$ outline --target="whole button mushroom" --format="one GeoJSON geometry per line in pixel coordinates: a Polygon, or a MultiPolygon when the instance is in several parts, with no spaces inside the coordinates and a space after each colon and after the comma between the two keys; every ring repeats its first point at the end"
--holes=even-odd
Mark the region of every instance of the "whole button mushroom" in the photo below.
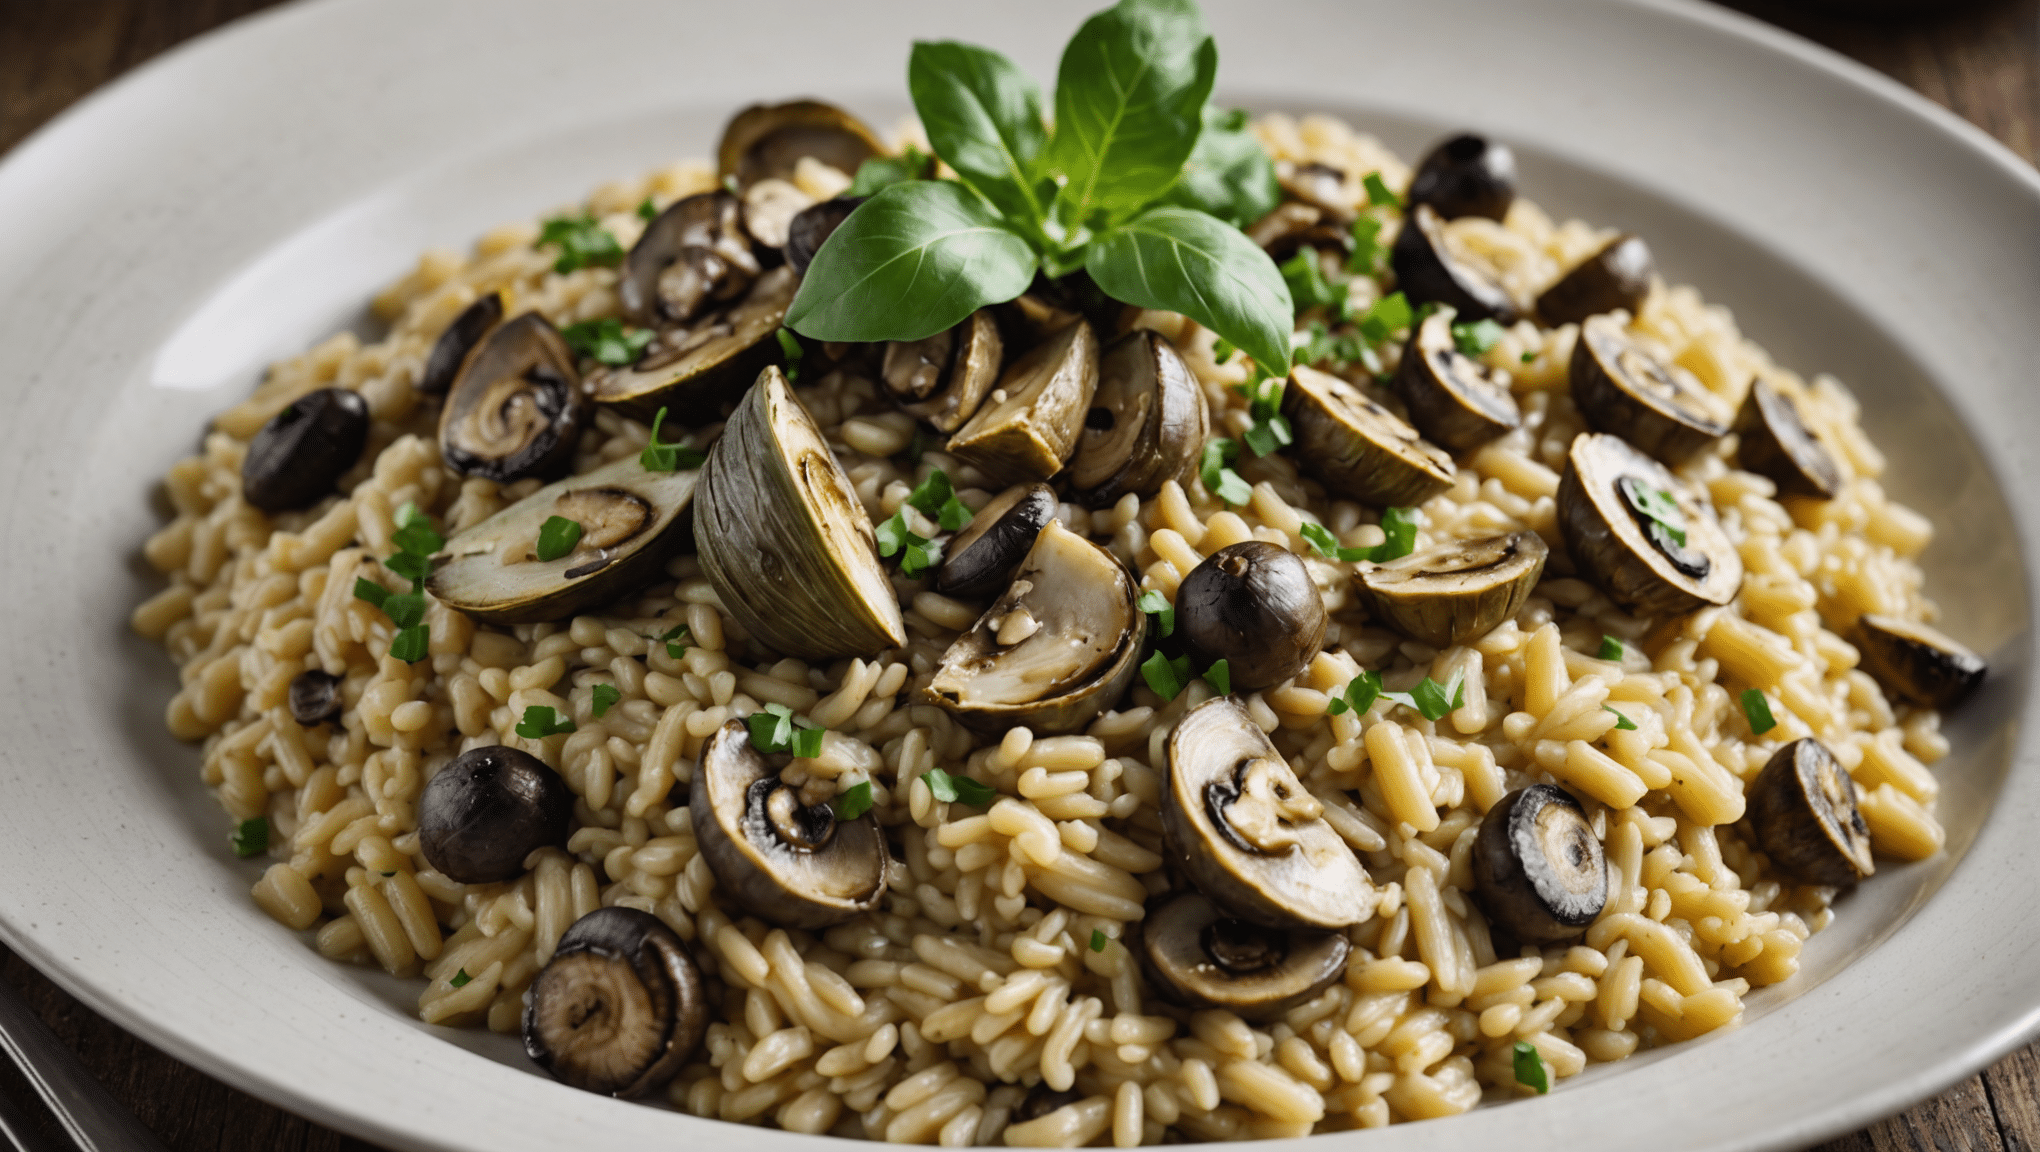
{"type": "Polygon", "coordinates": [[[618,1098],[641,1096],[666,1085],[696,1051],[705,1033],[711,1010],[699,969],[687,947],[672,930],[651,914],[625,907],[605,907],[580,918],[561,937],[553,955],[526,993],[522,1027],[526,1054],[557,1079],[573,1087],[618,1098]]]}
{"type": "Polygon", "coordinates": [[[449,392],[438,427],[445,464],[464,475],[508,483],[531,476],[554,477],[569,468],[583,425],[593,413],[582,391],[574,357],[557,330],[542,315],[530,311],[498,326],[470,353],[449,392]]]}
{"type": "Polygon", "coordinates": [[[1472,855],[1477,900],[1492,922],[1523,943],[1546,944],[1577,935],[1601,914],[1608,895],[1608,871],[1601,844],[1587,821],[1580,803],[1564,789],[1540,783],[1508,794],[1486,814],[1476,838],[1472,855]]]}
{"type": "Polygon", "coordinates": [[[242,464],[243,500],[267,514],[307,508],[334,491],[337,481],[358,461],[367,442],[370,420],[366,401],[357,393],[340,387],[313,391],[291,402],[260,429],[250,443],[242,464]]]}
{"type": "Polygon", "coordinates": [[[1220,549],[1204,560],[1183,581],[1176,596],[1177,633],[1196,670],[1203,671],[1219,660],[1226,660],[1233,690],[1246,693],[1278,684],[1300,673],[1320,652],[1328,621],[1321,594],[1305,564],[1291,552],[1265,541],[1246,541],[1220,549]]]}
{"type": "Polygon", "coordinates": [[[1190,1008],[1221,1008],[1252,1022],[1274,1020],[1322,991],[1344,975],[1350,947],[1342,933],[1298,930],[1278,931],[1230,918],[1201,893],[1182,892],[1152,901],[1139,925],[1136,952],[1152,987],[1174,1002],[1190,1008]]]}
{"type": "Polygon", "coordinates": [[[1439,143],[1420,161],[1407,192],[1410,205],[1427,205],[1447,220],[1467,216],[1480,216],[1500,222],[1504,219],[1516,196],[1517,167],[1513,151],[1507,146],[1473,133],[1463,133],[1439,143]]]}
{"type": "Polygon", "coordinates": [[[1779,871],[1794,882],[1848,888],[1874,872],[1869,831],[1857,805],[1857,793],[1853,780],[1822,742],[1810,737],[1792,741],[1774,753],[1749,789],[1748,817],[1759,845],[1779,871]]]}
{"type": "Polygon", "coordinates": [[[538,848],[565,846],[575,797],[560,776],[535,757],[512,747],[497,745],[473,749],[459,756],[435,773],[420,797],[417,816],[420,848],[430,866],[458,883],[481,884],[515,879],[523,873],[523,861],[538,848]]]}

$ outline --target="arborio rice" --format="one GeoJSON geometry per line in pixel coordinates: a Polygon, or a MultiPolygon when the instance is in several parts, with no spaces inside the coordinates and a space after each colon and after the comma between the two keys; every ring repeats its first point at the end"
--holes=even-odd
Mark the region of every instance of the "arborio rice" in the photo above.
{"type": "MultiPolygon", "coordinates": [[[[1932,620],[1915,562],[1932,528],[1878,485],[1883,465],[1841,383],[1780,368],[1691,287],[1657,284],[1630,327],[1733,407],[1756,376],[1791,396],[1845,473],[1837,500],[1785,500],[1719,445],[1681,470],[1710,496],[1748,571],[1734,604],[1663,623],[1629,616],[1556,560],[1520,614],[1469,646],[1438,651],[1363,622],[1342,567],[1315,557],[1299,530],[1317,520],[1354,547],[1382,540],[1374,510],[1330,498],[1280,454],[1240,462],[1253,498],[1230,511],[1196,483],[1093,512],[1064,504],[1063,524],[1100,542],[1169,596],[1204,555],[1251,537],[1309,556],[1332,618],[1323,650],[1295,680],[1243,699],[1361,860],[1379,893],[1341,982],[1262,1027],[1220,1010],[1184,1011],[1152,996],[1122,938],[1166,879],[1157,806],[1170,726],[1213,692],[1200,680],[1168,703],[1141,684],[1080,736],[977,738],[918,695],[944,649],[981,610],[895,577],[912,643],[878,657],[812,666],[749,646],[688,554],[666,563],[666,579],[601,614],[498,630],[431,602],[429,659],[411,666],[386,656],[393,625],[350,589],[392,550],[393,512],[413,501],[451,534],[538,487],[459,478],[441,465],[432,405],[412,387],[435,337],[477,295],[497,288],[560,325],[619,313],[614,268],[555,273],[533,222],[490,231],[468,256],[435,250],[373,302],[390,335],[369,345],[344,332],[274,369],[164,481],[177,515],[144,550],[170,584],[134,611],[134,629],[164,643],[182,671],[167,726],[203,748],[203,777],[235,820],[267,817],[271,863],[252,896],[330,958],[421,978],[419,1018],[441,1026],[518,1030],[522,995],[571,922],[604,904],[647,910],[691,944],[717,1006],[702,1049],[668,1089],[673,1106],[700,1116],[901,1142],[1059,1146],[1289,1136],[1446,1115],[1521,1094],[1511,1049],[1527,1040],[1554,1076],[1739,1023],[1748,991],[1791,978],[1806,939],[1830,921],[1832,889],[1781,886],[1739,822],[1742,790],[1784,741],[1818,735],[1853,776],[1878,854],[1913,861],[1940,850],[1931,764],[1949,751],[1935,713],[1890,704],[1839,633],[1865,611],[1932,620]],[[821,753],[792,770],[844,790],[867,780],[895,856],[883,909],[819,933],[775,929],[724,903],[680,804],[706,737],[772,702],[830,729],[821,753]],[[1472,894],[1470,854],[1482,814],[1509,790],[1556,782],[1581,797],[1610,864],[1609,902],[1578,943],[1498,955],[1472,894]],[[413,808],[427,779],[459,752],[501,742],[555,767],[579,799],[568,847],[534,852],[520,880],[467,887],[430,869],[419,848],[413,808]],[[369,449],[333,497],[308,512],[266,517],[241,500],[240,467],[249,438],[296,396],[330,386],[358,390],[373,417],[369,449]],[[1464,676],[1464,705],[1434,724],[1404,707],[1328,716],[1328,704],[1361,669],[1379,669],[1389,689],[1464,676]],[[307,730],[285,705],[288,684],[308,667],[345,677],[340,721],[307,730]],[[997,788],[988,809],[937,801],[923,775],[938,767],[997,788]],[[527,740],[512,730],[532,704],[572,717],[574,733],[527,740]],[[1769,698],[1778,727],[1755,737],[1735,697],[1752,686],[1769,698]],[[1037,1083],[1076,1101],[1025,1123],[1011,1115],[1037,1083]],[[693,643],[676,659],[651,638],[684,621],[693,643]],[[606,683],[622,700],[598,720],[591,694],[606,683]],[[1620,661],[1597,659],[1605,635],[1626,643],[1620,661]]],[[[1543,329],[1522,321],[1483,357],[1512,375],[1524,427],[1462,458],[1454,487],[1423,505],[1419,546],[1528,528],[1561,552],[1553,498],[1579,420],[1565,384],[1576,328],[1543,329]]],[[[870,381],[836,372],[798,387],[875,523],[895,513],[917,481],[940,466],[974,509],[997,487],[939,450],[905,465],[915,426],[870,381]]],[[[1502,224],[1470,217],[1450,227],[1529,298],[1614,235],[1518,200],[1502,224]]],[[[1377,142],[1327,117],[1273,116],[1256,129],[1277,161],[1320,161],[1344,171],[1357,205],[1365,172],[1403,189],[1410,169],[1377,142]]],[[[585,207],[627,247],[644,225],[634,209],[714,187],[711,169],[687,163],[597,189],[585,207]]],[[[1246,431],[1245,368],[1213,362],[1213,336],[1176,316],[1147,313],[1199,375],[1220,436],[1246,431]]],[[[640,452],[648,429],[605,409],[580,440],[575,472],[640,452]]],[[[809,165],[806,192],[835,195],[845,178],[809,165]]]]}

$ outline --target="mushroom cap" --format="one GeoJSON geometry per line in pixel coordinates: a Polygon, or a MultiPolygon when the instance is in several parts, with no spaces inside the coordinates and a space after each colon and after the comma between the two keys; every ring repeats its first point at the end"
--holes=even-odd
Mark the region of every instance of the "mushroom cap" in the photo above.
{"type": "Polygon", "coordinates": [[[1748,817],[1759,845],[1780,872],[1797,883],[1849,887],[1874,873],[1870,833],[1857,805],[1857,790],[1850,776],[1821,741],[1808,737],[1792,741],[1776,751],[1749,787],[1748,817]]]}
{"type": "Polygon", "coordinates": [[[991,500],[951,539],[935,578],[935,589],[945,595],[974,599],[1003,592],[1044,528],[1056,517],[1058,505],[1053,489],[1039,482],[1009,487],[991,500]]]}
{"type": "Polygon", "coordinates": [[[652,914],[625,907],[604,907],[580,918],[562,935],[549,962],[534,979],[525,999],[523,1034],[527,1055],[560,1081],[576,1088],[622,1098],[643,1095],[669,1082],[698,1048],[707,1027],[710,1009],[700,972],[684,942],[652,914]]]}
{"type": "Polygon", "coordinates": [[[1057,473],[1075,449],[1098,382],[1100,357],[1097,338],[1088,322],[1076,321],[1027,352],[1007,367],[981,408],[948,439],[947,451],[997,480],[1013,483],[1048,479],[1057,473]]]}
{"type": "Polygon", "coordinates": [[[1537,784],[1509,793],[1488,812],[1476,836],[1472,857],[1476,897],[1491,921],[1524,943],[1545,944],[1576,935],[1599,916],[1608,898],[1608,870],[1603,850],[1576,798],[1555,785],[1537,784]]]}
{"type": "Polygon", "coordinates": [[[1449,488],[1457,472],[1450,455],[1424,439],[1415,429],[1342,378],[1302,365],[1295,366],[1283,393],[1282,410],[1293,428],[1294,453],[1304,469],[1337,493],[1376,506],[1415,506],[1449,488]]]}
{"type": "Polygon", "coordinates": [[[1451,329],[1457,312],[1444,306],[1420,323],[1412,334],[1395,374],[1395,386],[1410,413],[1410,422],[1430,441],[1454,452],[1466,452],[1514,430],[1521,422],[1520,410],[1506,385],[1496,381],[1488,367],[1459,351],[1451,329]]]}
{"type": "Polygon", "coordinates": [[[1684,368],[1664,362],[1631,339],[1621,320],[1612,315],[1596,315],[1582,323],[1569,366],[1571,394],[1586,423],[1596,431],[1618,435],[1643,452],[1669,464],[1678,464],[1728,432],[1724,405],[1684,368]]]}
{"type": "Polygon", "coordinates": [[[448,391],[469,354],[502,318],[505,308],[505,293],[499,290],[482,294],[451,321],[435,342],[421,371],[415,390],[426,395],[442,395],[448,391]]]}
{"type": "Polygon", "coordinates": [[[1273,1020],[1320,993],[1343,976],[1351,947],[1343,933],[1300,930],[1278,931],[1232,919],[1199,892],[1181,892],[1152,901],[1139,924],[1135,952],[1151,985],[1167,999],[1189,1008],[1221,1008],[1255,1022],[1273,1020]]]}
{"type": "Polygon", "coordinates": [[[342,679],[315,667],[300,673],[291,680],[288,690],[288,705],[293,718],[300,726],[310,727],[336,719],[343,709],[342,679]]]}
{"type": "Polygon", "coordinates": [[[827,804],[804,806],[752,743],[746,722],[732,718],[718,729],[705,745],[690,786],[688,810],[700,850],[720,883],[745,909],[776,925],[814,930],[839,923],[875,906],[884,893],[888,851],[874,812],[846,822],[837,819],[827,804]]]}
{"type": "Polygon", "coordinates": [[[483,884],[513,879],[523,874],[525,859],[538,848],[565,846],[575,797],[556,772],[528,753],[501,744],[470,749],[439,769],[421,793],[417,810],[419,848],[433,868],[460,884],[483,884]]]}
{"type": "Polygon", "coordinates": [[[1648,296],[1655,270],[1654,259],[1646,243],[1636,235],[1621,234],[1572,269],[1537,299],[1537,311],[1546,324],[1554,327],[1567,323],[1580,323],[1592,315],[1622,310],[1634,313],[1648,296]]]}
{"type": "Polygon", "coordinates": [[[1184,578],[1175,597],[1177,634],[1198,671],[1226,659],[1233,690],[1247,693],[1272,686],[1296,676],[1319,654],[1328,622],[1322,596],[1306,564],[1292,552],[1265,541],[1253,540],[1226,546],[1207,557],[1184,578]]]}
{"type": "Polygon", "coordinates": [[[815,255],[830,236],[867,197],[838,197],[812,205],[798,213],[789,224],[784,256],[788,264],[798,276],[804,276],[815,255]]]}
{"type": "Polygon", "coordinates": [[[953,432],[973,416],[998,381],[1004,354],[1003,344],[991,310],[979,309],[958,325],[920,341],[887,343],[880,374],[883,383],[903,411],[928,422],[940,431],[953,432]]]}
{"type": "Polygon", "coordinates": [[[1099,380],[1068,470],[1074,498],[1094,508],[1109,507],[1129,492],[1144,498],[1157,494],[1168,479],[1187,485],[1197,471],[1199,455],[1209,434],[1208,411],[1202,388],[1172,344],[1158,333],[1142,328],[1126,335],[1107,348],[1101,360],[1099,380]]]}
{"type": "Polygon", "coordinates": [[[1400,289],[1411,303],[1439,302],[1457,309],[1464,323],[1490,318],[1505,325],[1514,323],[1522,309],[1502,285],[1467,256],[1455,250],[1443,217],[1428,204],[1413,204],[1391,250],[1391,263],[1400,289]]]}
{"type": "Polygon", "coordinates": [[[1738,414],[1733,430],[1738,434],[1738,463],[1745,469],[1773,480],[1782,494],[1832,499],[1844,483],[1838,463],[1801,419],[1794,400],[1761,378],[1755,380],[1738,414]]]}
{"type": "Polygon", "coordinates": [[[596,401],[648,423],[661,407],[672,408],[671,416],[689,424],[713,420],[727,399],[746,388],[766,367],[779,364],[785,356],[777,337],[800,281],[790,267],[781,266],[758,275],[744,296],[707,312],[688,324],[661,329],[632,365],[604,368],[590,373],[586,388],[596,401]]]}
{"type": "Polygon", "coordinates": [[[726,125],[717,150],[719,179],[734,177],[741,190],[764,178],[792,178],[800,159],[811,157],[854,177],[864,160],[886,153],[875,134],[860,120],[835,105],[809,98],[771,105],[751,105],[738,112],[726,125]]]}
{"type": "Polygon", "coordinates": [[[1513,151],[1508,146],[1473,133],[1462,133],[1440,142],[1420,160],[1409,187],[1407,200],[1412,206],[1427,205],[1447,219],[1471,215],[1502,221],[1516,196],[1517,167],[1513,151]]]}
{"type": "Polygon", "coordinates": [[[1978,654],[1930,625],[1889,615],[1866,614],[1859,618],[1855,637],[1865,671],[1892,692],[1913,703],[1936,708],[1947,708],[1959,703],[1979,686],[1987,671],[1987,664],[1978,654]]]}
{"type": "Polygon", "coordinates": [[[533,476],[554,477],[570,467],[582,426],[593,413],[584,395],[573,354],[552,324],[537,312],[526,312],[495,327],[468,356],[448,392],[439,423],[440,452],[446,464],[461,474],[506,483],[533,476]]]}
{"type": "Polygon", "coordinates": [[[1454,541],[1380,564],[1362,562],[1356,566],[1356,588],[1372,614],[1413,638],[1440,649],[1477,639],[1519,612],[1535,588],[1548,556],[1548,545],[1532,531],[1520,532],[1472,540],[1454,541]]]}
{"type": "Polygon", "coordinates": [[[1715,518],[1711,505],[1657,462],[1614,435],[1582,432],[1572,443],[1557,497],[1558,522],[1571,558],[1582,573],[1627,610],[1646,616],[1673,616],[1729,602],[1740,588],[1743,571],[1740,555],[1715,518]],[[1624,481],[1666,494],[1681,512],[1687,541],[1683,550],[1706,561],[1702,575],[1692,575],[1659,544],[1660,537],[1646,533],[1641,516],[1618,488],[1624,481]]]}
{"type": "Polygon", "coordinates": [[[1233,917],[1274,928],[1339,929],[1371,917],[1376,895],[1364,869],[1350,848],[1322,817],[1322,805],[1308,794],[1269,739],[1230,697],[1215,697],[1194,708],[1179,721],[1167,740],[1167,781],[1161,809],[1165,840],[1175,864],[1205,896],[1233,917]]]}
{"type": "Polygon", "coordinates": [[[243,500],[263,512],[273,513],[309,507],[333,492],[340,478],[358,461],[367,442],[370,422],[367,403],[358,393],[346,388],[318,389],[295,399],[274,416],[252,438],[244,456],[241,471],[243,500]]]}
{"type": "Polygon", "coordinates": [[[747,292],[762,269],[752,249],[752,238],[744,225],[744,201],[727,191],[720,189],[680,198],[650,221],[627,255],[616,289],[625,313],[637,323],[657,329],[690,322],[707,309],[730,301],[747,292]]]}

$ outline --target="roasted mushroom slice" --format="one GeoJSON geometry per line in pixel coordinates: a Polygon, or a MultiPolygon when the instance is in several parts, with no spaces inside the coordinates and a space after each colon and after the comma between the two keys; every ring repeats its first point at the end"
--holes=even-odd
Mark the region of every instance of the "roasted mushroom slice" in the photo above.
{"type": "Polygon", "coordinates": [[[800,281],[791,268],[783,266],[761,274],[740,301],[697,318],[692,324],[664,329],[645,347],[635,364],[592,372],[586,386],[595,399],[648,422],[661,407],[672,407],[686,421],[705,421],[715,418],[714,406],[747,387],[764,367],[778,363],[783,354],[777,335],[800,281]]]}
{"type": "Polygon", "coordinates": [[[1517,168],[1513,151],[1507,146],[1470,133],[1454,136],[1435,146],[1420,162],[1410,184],[1407,197],[1409,204],[1430,206],[1446,219],[1475,215],[1498,221],[1504,219],[1516,196],[1517,168]]]}
{"type": "Polygon", "coordinates": [[[1171,478],[1185,484],[1196,474],[1200,451],[1209,434],[1209,417],[1201,386],[1172,345],[1156,332],[1143,329],[1128,334],[1108,348],[1101,359],[1099,383],[1086,416],[1068,474],[1076,498],[1096,509],[1110,506],[1129,493],[1150,498],[1171,478]]]}
{"type": "Polygon", "coordinates": [[[1657,462],[1614,435],[1582,433],[1573,440],[1557,496],[1557,518],[1571,558],[1583,573],[1626,610],[1645,616],[1674,616],[1729,602],[1740,588],[1743,570],[1739,552],[1718,523],[1709,504],[1657,462]]]}
{"type": "Polygon", "coordinates": [[[888,852],[874,812],[846,821],[838,819],[828,803],[804,804],[799,789],[783,782],[777,769],[752,745],[745,721],[730,719],[705,744],[690,786],[688,806],[696,839],[720,886],[747,910],[765,920],[784,927],[818,929],[841,922],[875,906],[885,891],[888,852]]]}
{"type": "Polygon", "coordinates": [[[1075,448],[1098,383],[1099,343],[1089,324],[1081,321],[1069,324],[1009,366],[982,407],[948,440],[948,452],[992,477],[1012,483],[1047,479],[1057,473],[1075,448]]]}
{"type": "Polygon", "coordinates": [[[979,309],[955,327],[919,341],[886,343],[880,374],[886,389],[905,412],[925,420],[944,433],[954,432],[973,416],[998,380],[1004,353],[998,328],[990,309],[979,309]]]}
{"type": "Polygon", "coordinates": [[[1514,430],[1521,422],[1520,410],[1505,384],[1497,381],[1486,366],[1459,351],[1452,329],[1457,312],[1443,306],[1419,324],[1404,351],[1395,378],[1395,387],[1408,409],[1411,423],[1428,439],[1453,452],[1466,452],[1514,430]]]}
{"type": "Polygon", "coordinates": [[[907,642],[897,598],[878,556],[874,531],[850,483],[814,421],[777,368],[767,368],[732,415],[703,469],[695,516],[695,532],[701,566],[725,608],[754,638],[780,652],[796,657],[869,656],[907,642]]]}
{"type": "Polygon", "coordinates": [[[784,252],[786,261],[796,274],[804,276],[815,255],[830,236],[866,198],[862,197],[838,197],[814,205],[798,213],[790,222],[784,252]]]}
{"type": "Polygon", "coordinates": [[[1608,871],[1601,844],[1578,801],[1561,787],[1539,783],[1508,794],[1486,814],[1471,852],[1476,898],[1492,922],[1525,944],[1546,944],[1577,935],[1602,913],[1608,894],[1608,871]]]}
{"type": "Polygon", "coordinates": [[[298,397],[274,416],[252,438],[244,456],[241,471],[243,501],[264,512],[273,513],[307,508],[334,491],[339,479],[358,462],[367,441],[370,421],[367,403],[359,393],[345,388],[326,388],[298,397]]]}
{"type": "Polygon", "coordinates": [[[1300,364],[1294,369],[1283,394],[1282,409],[1291,424],[1295,439],[1294,453],[1306,471],[1339,494],[1378,506],[1415,506],[1448,488],[1457,472],[1450,455],[1423,439],[1412,427],[1342,378],[1300,364]]]}
{"type": "Polygon", "coordinates": [[[1581,326],[1569,367],[1571,394],[1586,423],[1597,431],[1618,435],[1641,450],[1669,464],[1678,464],[1727,432],[1722,404],[1684,368],[1660,360],[1632,340],[1616,317],[1603,315],[1588,318],[1581,326]]]}
{"type": "Polygon", "coordinates": [[[443,462],[461,474],[507,483],[529,476],[555,476],[569,467],[582,426],[592,413],[584,398],[572,351],[545,317],[534,312],[520,315],[496,328],[469,356],[449,392],[438,425],[443,462]]]}
{"type": "Polygon", "coordinates": [[[341,678],[314,667],[300,673],[290,681],[287,696],[287,703],[293,719],[302,727],[312,727],[338,718],[345,706],[340,688],[344,682],[341,678]]]}
{"type": "Polygon", "coordinates": [[[1347,173],[1342,169],[1318,162],[1306,162],[1292,165],[1277,164],[1278,181],[1284,193],[1295,200],[1332,214],[1343,214],[1349,221],[1353,213],[1352,197],[1348,193],[1346,182],[1347,173]]]}
{"type": "Polygon", "coordinates": [[[1454,541],[1380,564],[1363,562],[1356,566],[1356,588],[1372,615],[1409,636],[1437,648],[1471,642],[1517,614],[1535,588],[1548,556],[1548,547],[1535,532],[1523,531],[1484,539],[1454,541]]]}
{"type": "Polygon", "coordinates": [[[1137,952],[1151,986],[1171,1001],[1192,1009],[1218,1008],[1255,1022],[1274,1020],[1318,994],[1343,976],[1351,947],[1341,932],[1277,931],[1228,917],[1202,894],[1187,892],[1166,896],[1151,904],[1139,925],[1137,952]]]}
{"type": "Polygon", "coordinates": [[[1978,654],[1931,626],[1889,615],[1865,614],[1859,620],[1854,636],[1862,656],[1862,667],[1887,689],[1911,703],[1936,708],[1953,707],[1975,690],[1986,674],[1987,664],[1978,654]]]}
{"type": "Polygon", "coordinates": [[[559,481],[449,538],[426,583],[434,598],[474,619],[492,623],[519,623],[559,619],[616,598],[651,581],[674,549],[685,540],[699,471],[648,472],[636,457],[625,457],[595,470],[559,481]],[[547,561],[537,558],[537,541],[544,524],[555,515],[576,522],[582,533],[570,553],[547,561]]]}
{"type": "Polygon", "coordinates": [[[711,1014],[701,974],[687,947],[672,930],[652,914],[626,907],[604,907],[581,917],[560,937],[552,958],[535,978],[526,996],[522,1028],[527,1055],[563,1083],[588,1091],[624,1098],[644,1095],[668,1083],[699,1047],[711,1014]]]}
{"type": "Polygon", "coordinates": [[[738,112],[725,128],[717,149],[719,179],[734,177],[741,191],[766,178],[791,179],[801,159],[811,157],[853,177],[864,161],[884,153],[883,145],[865,124],[839,107],[815,100],[798,100],[774,105],[752,105],[738,112]]]}
{"type": "Polygon", "coordinates": [[[426,360],[415,388],[418,392],[429,395],[442,395],[448,391],[469,354],[502,319],[505,308],[504,292],[492,291],[482,295],[455,317],[435,342],[426,360]]]}
{"type": "Polygon", "coordinates": [[[1198,673],[1220,660],[1226,660],[1231,689],[1243,693],[1273,686],[1299,674],[1320,652],[1328,620],[1322,597],[1305,564],[1289,550],[1256,539],[1227,546],[1206,557],[1183,579],[1175,599],[1178,634],[1198,673]]]}
{"type": "Polygon", "coordinates": [[[1201,892],[1231,916],[1269,927],[1337,929],[1361,922],[1371,914],[1375,890],[1353,852],[1322,817],[1322,804],[1304,788],[1266,735],[1231,697],[1216,697],[1195,707],[1176,724],[1167,741],[1167,772],[1161,815],[1169,855],[1201,892]]]}
{"type": "Polygon", "coordinates": [[[461,884],[482,884],[514,879],[523,874],[525,858],[541,847],[564,847],[576,798],[559,775],[534,756],[509,746],[494,745],[468,750],[438,770],[420,794],[417,812],[419,850],[435,870],[461,884]]]}
{"type": "Polygon", "coordinates": [[[1351,215],[1335,213],[1311,204],[1289,201],[1281,204],[1245,229],[1248,238],[1263,249],[1278,265],[1290,259],[1302,248],[1343,253],[1351,248],[1351,215]]]}
{"type": "Polygon", "coordinates": [[[935,577],[935,590],[945,595],[973,599],[987,597],[1003,591],[1032,548],[1040,532],[1055,518],[1058,505],[1054,492],[1044,483],[1012,486],[989,502],[949,543],[944,560],[935,577]]]}
{"type": "Polygon", "coordinates": [[[1137,610],[1135,585],[1112,554],[1053,521],[1041,530],[1013,582],[972,627],[949,646],[925,691],[927,698],[975,730],[996,733],[1021,724],[1040,734],[1076,731],[1119,700],[1134,675],[1145,634],[1146,616],[1137,610]]]}
{"type": "Polygon", "coordinates": [[[1870,833],[1857,805],[1856,786],[1848,773],[1821,741],[1809,737],[1792,741],[1776,751],[1749,788],[1748,818],[1759,845],[1779,872],[1797,883],[1848,888],[1874,872],[1870,833]]]}
{"type": "Polygon", "coordinates": [[[691,322],[707,310],[745,295],[762,270],[743,222],[744,202],[730,192],[719,190],[686,197],[674,202],[651,221],[630,251],[616,289],[628,317],[653,329],[691,322]]]}
{"type": "Polygon", "coordinates": [[[1655,270],[1654,259],[1645,241],[1632,234],[1622,234],[1579,264],[1537,298],[1537,312],[1550,326],[1582,322],[1590,316],[1620,310],[1636,312],[1648,295],[1655,270]]]}
{"type": "Polygon", "coordinates": [[[1772,479],[1783,494],[1832,499],[1841,488],[1842,478],[1837,462],[1801,419],[1793,400],[1762,379],[1754,380],[1734,425],[1739,440],[1738,459],[1741,467],[1772,479]]]}
{"type": "Polygon", "coordinates": [[[1442,216],[1428,204],[1417,204],[1412,208],[1392,248],[1391,261],[1399,287],[1412,303],[1438,302],[1455,308],[1465,323],[1489,318],[1505,325],[1515,322],[1521,309],[1503,286],[1473,259],[1454,250],[1442,216]]]}

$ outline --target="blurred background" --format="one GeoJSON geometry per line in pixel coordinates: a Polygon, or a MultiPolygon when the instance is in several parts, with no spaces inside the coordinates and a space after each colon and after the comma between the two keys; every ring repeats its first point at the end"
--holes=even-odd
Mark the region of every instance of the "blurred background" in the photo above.
{"type": "MultiPolygon", "coordinates": [[[[1970,121],[2032,164],[2040,131],[2040,0],[1725,0],[1722,6],[1790,31],[1872,67],[1970,121]]],[[[168,48],[238,17],[273,6],[276,0],[0,0],[0,156],[72,103],[168,48]]],[[[324,1129],[247,1097],[156,1051],[80,1006],[20,959],[0,948],[0,978],[18,989],[107,1086],[176,1152],[377,1152],[372,1146],[324,1129]]],[[[1897,1117],[1821,1147],[1820,1152],[2027,1152],[2040,1148],[2040,1044],[1897,1117]]],[[[0,1096],[27,1102],[28,1087],[10,1065],[0,1064],[0,1096]]]]}

